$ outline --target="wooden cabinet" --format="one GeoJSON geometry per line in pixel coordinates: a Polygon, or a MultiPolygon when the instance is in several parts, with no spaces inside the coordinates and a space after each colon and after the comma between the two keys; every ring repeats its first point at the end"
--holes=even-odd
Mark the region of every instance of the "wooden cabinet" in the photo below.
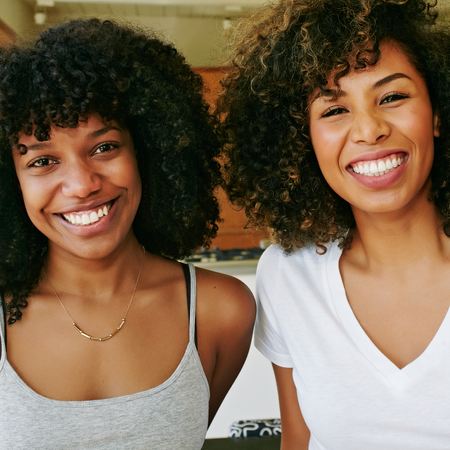
{"type": "Polygon", "coordinates": [[[0,46],[10,43],[13,43],[16,38],[16,33],[1,20],[0,21],[0,46]]]}
{"type": "MultiPolygon", "coordinates": [[[[242,210],[238,210],[230,204],[226,194],[223,190],[218,190],[217,195],[221,211],[221,216],[223,220],[219,225],[218,237],[214,240],[212,245],[221,249],[242,248],[246,248],[259,247],[260,241],[267,237],[263,233],[245,229],[247,222],[245,214],[242,210]]],[[[205,99],[213,108],[218,95],[221,89],[220,82],[224,74],[223,69],[215,68],[198,68],[193,70],[202,76],[205,84],[205,99]]]]}

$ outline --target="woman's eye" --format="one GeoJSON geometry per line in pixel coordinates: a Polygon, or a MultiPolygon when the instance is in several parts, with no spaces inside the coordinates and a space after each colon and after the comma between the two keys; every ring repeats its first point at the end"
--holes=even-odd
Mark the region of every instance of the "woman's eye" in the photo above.
{"type": "Polygon", "coordinates": [[[41,157],[31,162],[28,167],[46,167],[57,163],[58,162],[48,157],[41,157]]]}
{"type": "Polygon", "coordinates": [[[339,115],[345,113],[347,110],[345,108],[339,107],[331,107],[333,108],[329,108],[322,116],[323,117],[329,117],[339,115]]]}
{"type": "Polygon", "coordinates": [[[381,104],[386,103],[390,103],[408,98],[408,95],[404,94],[397,93],[393,93],[387,95],[382,99],[381,104]]]}
{"type": "Polygon", "coordinates": [[[109,152],[117,147],[117,146],[111,143],[104,143],[97,147],[93,153],[94,154],[98,154],[105,153],[109,152]]]}

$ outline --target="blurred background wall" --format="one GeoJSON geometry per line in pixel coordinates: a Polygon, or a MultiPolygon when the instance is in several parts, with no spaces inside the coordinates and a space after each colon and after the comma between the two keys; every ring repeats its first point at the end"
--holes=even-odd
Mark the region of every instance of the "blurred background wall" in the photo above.
{"type": "Polygon", "coordinates": [[[228,21],[249,13],[254,7],[262,4],[263,0],[101,0],[0,0],[0,19],[20,36],[34,35],[48,27],[64,20],[81,17],[89,17],[112,18],[141,24],[161,31],[182,51],[190,64],[195,67],[214,66],[221,65],[225,58],[222,34],[223,28],[227,26],[228,21]]]}

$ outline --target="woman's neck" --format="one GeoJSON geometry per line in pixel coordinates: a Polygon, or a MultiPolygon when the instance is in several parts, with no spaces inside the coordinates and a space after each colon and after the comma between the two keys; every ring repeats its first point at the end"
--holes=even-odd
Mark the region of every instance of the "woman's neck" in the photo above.
{"type": "Polygon", "coordinates": [[[435,205],[424,197],[411,208],[394,212],[370,214],[359,210],[353,210],[357,226],[353,231],[353,242],[347,256],[368,268],[383,267],[393,270],[419,263],[423,263],[425,259],[434,260],[450,257],[450,240],[443,231],[441,221],[435,205]]]}
{"type": "Polygon", "coordinates": [[[102,301],[106,301],[124,290],[129,292],[129,286],[134,284],[144,257],[144,251],[133,234],[105,257],[97,259],[86,259],[66,252],[57,247],[50,244],[48,254],[44,266],[47,277],[58,292],[75,294],[102,301]]]}

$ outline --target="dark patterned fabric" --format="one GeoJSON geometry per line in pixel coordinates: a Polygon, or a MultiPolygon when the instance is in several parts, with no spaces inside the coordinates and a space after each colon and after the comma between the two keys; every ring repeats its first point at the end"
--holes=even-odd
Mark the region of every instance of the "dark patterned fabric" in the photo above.
{"type": "Polygon", "coordinates": [[[266,419],[264,420],[243,420],[232,423],[229,432],[228,436],[234,438],[257,437],[264,436],[281,435],[281,419],[266,419]]]}

